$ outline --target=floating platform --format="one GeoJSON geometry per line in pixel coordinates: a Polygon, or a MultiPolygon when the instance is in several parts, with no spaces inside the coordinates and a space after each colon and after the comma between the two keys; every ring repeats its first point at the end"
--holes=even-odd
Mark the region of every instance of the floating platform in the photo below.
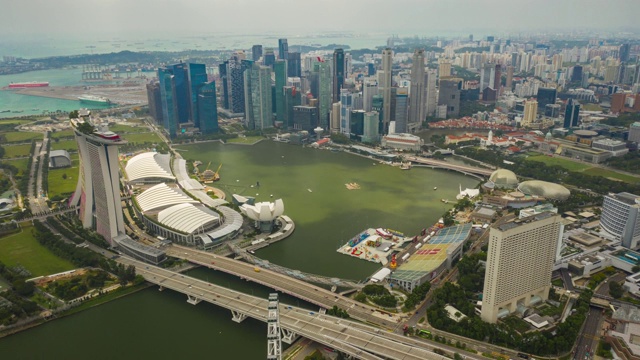
{"type": "Polygon", "coordinates": [[[337,252],[354,257],[365,260],[386,265],[389,260],[389,256],[394,252],[399,250],[404,243],[412,241],[412,238],[407,238],[401,233],[393,230],[378,228],[379,229],[370,228],[358,234],[351,239],[337,250],[337,252]]]}

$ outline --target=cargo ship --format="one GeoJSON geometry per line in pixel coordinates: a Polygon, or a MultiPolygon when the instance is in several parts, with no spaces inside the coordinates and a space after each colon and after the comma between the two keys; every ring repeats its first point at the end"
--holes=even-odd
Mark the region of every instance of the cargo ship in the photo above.
{"type": "Polygon", "coordinates": [[[104,105],[108,105],[111,103],[109,99],[104,97],[97,96],[91,95],[85,95],[78,97],[78,98],[81,102],[95,104],[104,105]]]}
{"type": "Polygon", "coordinates": [[[49,82],[40,82],[34,81],[32,82],[22,82],[16,83],[12,82],[9,84],[9,88],[12,89],[24,88],[41,87],[47,87],[49,86],[49,82]]]}

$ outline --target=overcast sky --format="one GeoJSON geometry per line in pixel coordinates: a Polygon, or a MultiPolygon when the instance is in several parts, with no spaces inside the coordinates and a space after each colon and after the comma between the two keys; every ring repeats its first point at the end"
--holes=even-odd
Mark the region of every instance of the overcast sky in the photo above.
{"type": "Polygon", "coordinates": [[[466,32],[488,30],[506,33],[515,33],[548,28],[556,30],[625,28],[638,31],[640,27],[640,0],[384,0],[137,0],[1,0],[0,34],[19,38],[19,34],[57,36],[148,36],[154,33],[161,35],[212,35],[219,32],[250,33],[260,32],[305,33],[320,31],[340,31],[436,34],[440,32],[466,32]]]}

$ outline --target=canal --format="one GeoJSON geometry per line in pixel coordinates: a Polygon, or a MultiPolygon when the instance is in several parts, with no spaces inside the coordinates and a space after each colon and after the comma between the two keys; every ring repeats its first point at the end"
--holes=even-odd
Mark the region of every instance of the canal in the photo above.
{"type": "MultiPolygon", "coordinates": [[[[476,187],[477,180],[454,172],[417,168],[405,171],[365,158],[345,153],[307,148],[264,140],[254,146],[207,143],[177,147],[186,160],[199,160],[215,169],[221,164],[221,182],[215,183],[229,195],[233,193],[256,197],[258,202],[282,198],[288,215],[296,222],[296,232],[287,239],[258,251],[257,256],[291,268],[322,275],[362,280],[373,273],[380,265],[338,254],[336,248],[367,227],[386,227],[412,235],[433,224],[450,206],[443,203],[439,199],[454,200],[459,187],[476,187]],[[348,190],[344,184],[354,182],[361,186],[361,190],[348,190]]],[[[195,306],[186,304],[186,296],[168,291],[159,292],[153,287],[121,299],[23,332],[0,340],[0,358],[17,359],[63,358],[68,359],[91,357],[97,359],[130,358],[169,358],[208,357],[216,359],[263,359],[266,352],[266,325],[249,319],[241,324],[232,323],[229,311],[204,303],[195,306]]],[[[190,275],[259,296],[267,296],[269,289],[206,269],[195,269],[190,275]]],[[[293,298],[283,297],[282,301],[293,305],[310,306],[293,298]]]]}

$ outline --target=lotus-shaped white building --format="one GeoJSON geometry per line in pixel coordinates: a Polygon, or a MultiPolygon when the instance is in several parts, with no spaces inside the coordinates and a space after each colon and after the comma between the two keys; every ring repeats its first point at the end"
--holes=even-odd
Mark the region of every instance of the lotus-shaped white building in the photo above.
{"type": "Polygon", "coordinates": [[[275,219],[284,213],[284,205],[282,199],[278,199],[273,202],[260,202],[253,205],[247,204],[240,205],[241,212],[256,222],[257,227],[259,227],[262,232],[271,232],[273,223],[275,219]]]}

